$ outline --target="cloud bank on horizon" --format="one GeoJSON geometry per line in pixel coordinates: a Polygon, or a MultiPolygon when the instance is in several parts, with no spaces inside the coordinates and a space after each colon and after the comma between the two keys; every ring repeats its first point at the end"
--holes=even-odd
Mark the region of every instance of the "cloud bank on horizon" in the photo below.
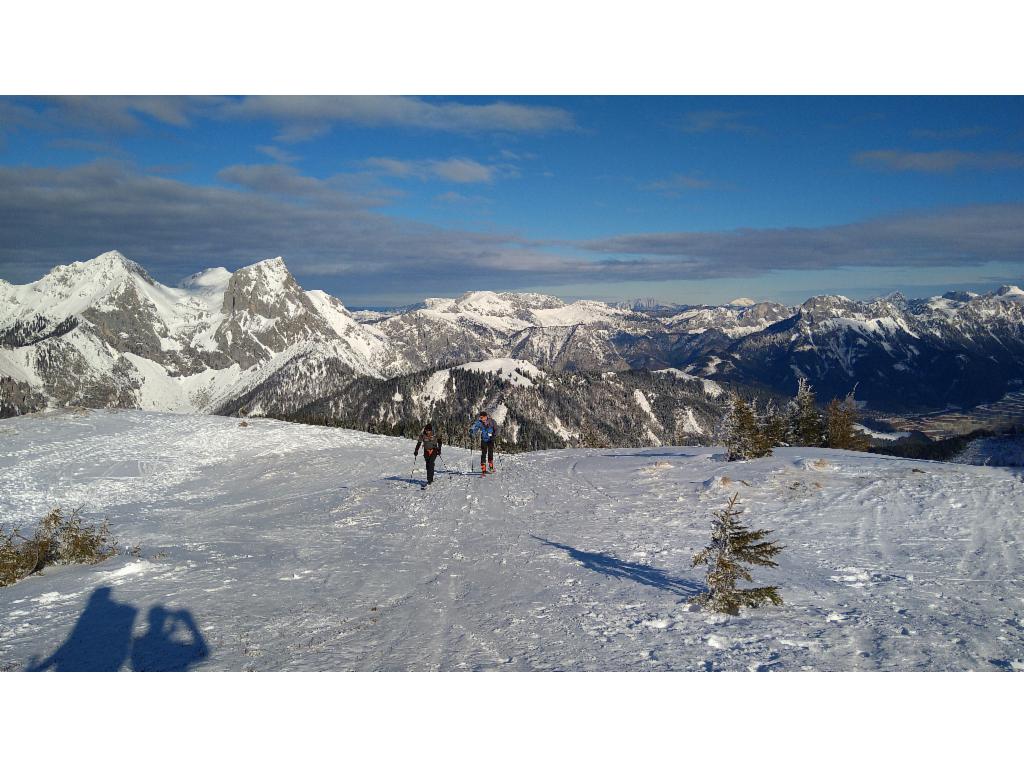
{"type": "Polygon", "coordinates": [[[987,282],[1021,274],[1024,249],[1024,100],[1017,98],[900,99],[664,98],[433,98],[389,97],[97,97],[0,99],[0,278],[24,283],[54,266],[117,248],[167,283],[209,266],[234,267],[281,255],[307,288],[325,288],[351,304],[396,304],[473,289],[542,290],[567,296],[643,290],[664,300],[725,299],[742,293],[777,299],[796,283],[835,293],[885,286],[896,266],[920,286],[987,282]]]}

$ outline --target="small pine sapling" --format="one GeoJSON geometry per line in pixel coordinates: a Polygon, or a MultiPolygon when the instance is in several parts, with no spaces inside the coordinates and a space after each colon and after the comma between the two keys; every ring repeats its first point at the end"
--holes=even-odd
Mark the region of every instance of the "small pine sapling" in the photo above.
{"type": "Polygon", "coordinates": [[[773,559],[784,547],[774,542],[764,540],[773,532],[765,529],[751,530],[738,520],[742,511],[736,507],[738,493],[733,495],[724,509],[713,513],[712,542],[693,557],[693,566],[706,565],[708,569],[706,577],[708,592],[693,598],[691,602],[722,613],[738,615],[740,607],[756,607],[769,603],[780,606],[783,602],[776,586],[760,587],[741,589],[736,586],[738,580],[754,581],[746,565],[774,567],[778,565],[773,559]]]}

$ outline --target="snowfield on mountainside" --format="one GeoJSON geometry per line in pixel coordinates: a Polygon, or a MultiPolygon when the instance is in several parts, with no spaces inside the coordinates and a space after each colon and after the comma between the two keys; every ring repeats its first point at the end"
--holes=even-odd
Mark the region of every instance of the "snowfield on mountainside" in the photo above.
{"type": "Polygon", "coordinates": [[[94,566],[56,566],[0,590],[0,669],[409,670],[1024,670],[1024,576],[1021,553],[1024,489],[1018,470],[894,459],[876,455],[804,448],[776,449],[774,457],[728,464],[714,448],[573,449],[500,456],[495,476],[472,474],[473,452],[445,447],[435,484],[424,491],[422,463],[413,471],[412,441],[342,430],[255,419],[244,429],[236,418],[125,411],[61,410],[0,421],[0,522],[29,527],[53,506],[82,507],[87,520],[107,518],[121,545],[141,545],[141,558],[123,554],[94,566]],[[687,600],[701,590],[704,570],[690,567],[691,556],[709,542],[710,514],[737,492],[749,526],[771,528],[784,549],[774,570],[755,569],[756,585],[777,584],[786,604],[724,617],[695,609],[687,600]]]}

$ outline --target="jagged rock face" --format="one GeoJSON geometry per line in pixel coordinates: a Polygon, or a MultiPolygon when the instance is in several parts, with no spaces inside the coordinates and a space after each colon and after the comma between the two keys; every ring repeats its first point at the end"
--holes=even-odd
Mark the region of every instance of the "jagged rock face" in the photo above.
{"type": "Polygon", "coordinates": [[[163,363],[169,362],[169,358],[164,349],[160,339],[171,337],[171,331],[157,315],[151,303],[144,300],[133,283],[127,280],[112,291],[104,308],[89,307],[79,316],[88,323],[93,333],[119,352],[129,352],[163,363]]]}
{"type": "Polygon", "coordinates": [[[64,337],[47,340],[36,349],[36,371],[43,384],[43,390],[56,407],[68,406],[134,408],[139,408],[137,371],[128,361],[91,342],[75,345],[74,333],[64,337]],[[83,354],[83,348],[93,354],[83,354]]]}
{"type": "Polygon", "coordinates": [[[493,329],[469,323],[465,324],[423,315],[416,311],[390,318],[376,325],[394,346],[398,354],[407,364],[411,370],[419,370],[437,365],[451,365],[468,361],[498,356],[502,343],[502,335],[493,329]]]}
{"type": "Polygon", "coordinates": [[[39,410],[45,407],[46,401],[43,395],[25,382],[16,380],[10,377],[0,375],[0,418],[8,418],[22,415],[39,410]]]}
{"type": "Polygon", "coordinates": [[[237,313],[245,313],[270,318],[291,318],[311,309],[307,299],[281,259],[277,258],[240,269],[229,278],[222,302],[221,313],[229,316],[237,313]]]}
{"type": "Polygon", "coordinates": [[[221,312],[226,318],[219,326],[214,337],[218,347],[243,368],[249,368],[266,360],[294,344],[313,340],[330,338],[334,333],[279,258],[239,270],[230,277],[223,297],[221,312]]]}

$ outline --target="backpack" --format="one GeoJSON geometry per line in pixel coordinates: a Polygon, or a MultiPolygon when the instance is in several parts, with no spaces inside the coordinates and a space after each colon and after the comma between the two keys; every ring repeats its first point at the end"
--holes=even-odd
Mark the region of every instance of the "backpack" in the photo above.
{"type": "Polygon", "coordinates": [[[425,434],[421,433],[420,438],[424,451],[424,456],[426,457],[435,455],[438,451],[440,443],[439,438],[435,435],[428,438],[425,434]]]}

